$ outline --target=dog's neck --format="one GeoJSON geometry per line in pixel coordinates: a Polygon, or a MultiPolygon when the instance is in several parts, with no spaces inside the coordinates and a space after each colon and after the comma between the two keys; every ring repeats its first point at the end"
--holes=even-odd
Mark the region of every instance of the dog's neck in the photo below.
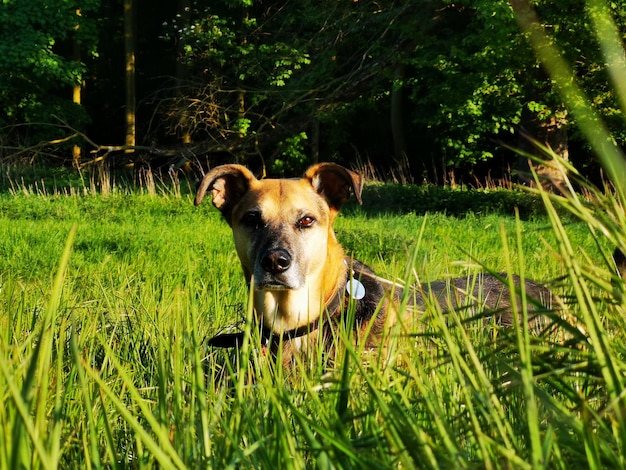
{"type": "MultiPolygon", "coordinates": [[[[297,327],[278,332],[264,324],[262,318],[257,317],[262,348],[267,348],[275,354],[279,350],[278,346],[282,344],[283,360],[289,361],[293,351],[304,351],[310,346],[317,344],[321,333],[324,342],[329,339],[328,332],[333,330],[345,317],[341,314],[354,302],[353,328],[361,328],[376,315],[384,294],[382,279],[378,277],[366,266],[356,260],[345,259],[342,264],[347,269],[333,294],[324,304],[322,312],[316,319],[297,327]]],[[[236,332],[224,331],[210,339],[209,345],[219,347],[237,347],[244,343],[244,333],[240,331],[236,332]]],[[[372,327],[368,327],[368,331],[379,334],[384,326],[380,321],[376,321],[372,327]]]]}
{"type": "MultiPolygon", "coordinates": [[[[290,341],[310,334],[318,330],[322,319],[321,313],[314,321],[278,334],[271,329],[261,324],[261,338],[264,344],[274,343],[278,343],[282,341],[290,341]]],[[[329,317],[334,317],[341,310],[345,300],[345,285],[348,281],[346,278],[346,282],[342,283],[334,294],[324,305],[324,311],[329,317]]]]}

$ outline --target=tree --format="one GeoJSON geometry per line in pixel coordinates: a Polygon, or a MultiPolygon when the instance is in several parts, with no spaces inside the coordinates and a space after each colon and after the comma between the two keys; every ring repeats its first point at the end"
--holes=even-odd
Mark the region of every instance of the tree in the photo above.
{"type": "Polygon", "coordinates": [[[89,119],[79,103],[73,102],[74,88],[81,86],[86,69],[85,64],[77,59],[79,50],[86,56],[95,56],[97,41],[96,13],[99,8],[99,0],[86,0],[81,3],[81,8],[77,9],[76,4],[67,0],[31,0],[27,2],[16,0],[5,0],[0,8],[0,101],[4,104],[0,116],[0,142],[7,149],[32,146],[42,141],[57,139],[65,134],[58,128],[67,125],[77,129],[83,128],[89,119]]]}
{"type": "MultiPolygon", "coordinates": [[[[493,141],[504,141],[514,145],[525,144],[519,137],[521,130],[549,145],[563,157],[567,156],[569,135],[576,137],[576,122],[563,105],[554,85],[544,72],[516,22],[515,15],[509,3],[498,0],[486,0],[477,2],[461,1],[431,1],[432,20],[421,27],[418,45],[406,62],[413,74],[409,82],[414,110],[414,121],[420,129],[429,129],[448,166],[471,165],[492,159],[498,147],[493,141]]],[[[603,71],[603,60],[588,24],[584,2],[552,2],[536,1],[538,14],[549,28],[570,63],[574,64],[584,86],[593,96],[599,110],[620,123],[624,121],[603,71]]],[[[624,2],[613,2],[613,9],[620,25],[625,25],[624,2]]],[[[623,141],[626,134],[620,130],[617,137],[623,141]]],[[[616,129],[624,129],[622,123],[616,129]]]]}
{"type": "MultiPolygon", "coordinates": [[[[125,112],[126,120],[126,132],[125,145],[128,147],[134,147],[136,144],[136,111],[135,66],[135,33],[133,0],[124,0],[123,6],[124,14],[124,35],[125,57],[125,84],[126,108],[125,112]]],[[[127,148],[125,153],[134,153],[132,148],[127,148]]]]}
{"type": "Polygon", "coordinates": [[[276,114],[281,110],[273,108],[276,96],[294,71],[307,63],[307,56],[285,42],[274,39],[266,29],[266,24],[260,25],[258,17],[269,13],[248,1],[225,0],[220,2],[196,2],[192,5],[180,4],[185,10],[177,15],[169,25],[169,39],[176,42],[180,55],[179,59],[188,77],[187,88],[183,93],[179,88],[166,105],[162,107],[166,134],[173,134],[183,122],[187,128],[186,133],[191,133],[196,141],[203,141],[206,149],[216,152],[225,152],[244,160],[248,154],[258,154],[258,146],[266,136],[265,129],[276,125],[276,114]],[[260,38],[265,35],[269,36],[270,40],[260,38]]]}
{"type": "MultiPolygon", "coordinates": [[[[389,31],[389,24],[403,7],[403,2],[391,2],[383,11],[377,2],[369,1],[356,2],[314,1],[271,3],[231,0],[194,2],[190,16],[184,20],[180,13],[170,27],[170,38],[182,47],[184,53],[181,58],[192,82],[203,84],[188,89],[186,100],[173,99],[173,108],[166,105],[164,116],[178,116],[168,121],[170,128],[180,122],[180,113],[187,113],[185,122],[194,124],[194,139],[213,143],[206,148],[227,152],[241,160],[260,155],[276,171],[283,172],[318,158],[321,132],[327,129],[343,127],[331,123],[342,116],[366,92],[373,93],[378,87],[378,76],[389,60],[381,60],[382,45],[389,31]]],[[[340,137],[324,136],[321,140],[328,142],[340,137]]],[[[391,89],[388,80],[384,78],[386,90],[391,89]]]]}
{"type": "MultiPolygon", "coordinates": [[[[0,10],[0,98],[4,106],[0,121],[0,140],[4,149],[71,137],[59,131],[58,126],[86,131],[91,140],[119,149],[125,143],[146,153],[132,156],[138,158],[168,155],[206,156],[214,160],[235,160],[277,172],[292,172],[315,160],[332,158],[351,164],[358,158],[369,158],[375,166],[392,167],[401,159],[407,160],[414,175],[433,179],[453,168],[471,173],[477,165],[491,167],[498,158],[511,165],[514,156],[500,144],[523,145],[522,129],[565,156],[572,144],[578,145],[577,122],[567,111],[519,29],[511,6],[505,0],[423,0],[357,0],[284,0],[273,2],[258,0],[182,0],[132,4],[142,23],[131,31],[132,20],[124,21],[123,6],[128,0],[82,1],[80,11],[70,0],[5,0],[0,10]]],[[[599,111],[611,125],[619,142],[626,141],[626,126],[607,79],[582,0],[576,2],[531,0],[599,111]]],[[[626,25],[626,0],[610,4],[619,27],[626,25]]],[[[571,152],[574,159],[585,153],[571,152]]]]}

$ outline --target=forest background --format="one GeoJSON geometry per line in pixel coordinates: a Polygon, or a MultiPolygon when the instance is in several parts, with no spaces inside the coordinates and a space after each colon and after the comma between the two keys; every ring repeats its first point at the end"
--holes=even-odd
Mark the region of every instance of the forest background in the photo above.
{"type": "MultiPolygon", "coordinates": [[[[153,168],[189,168],[190,164],[238,161],[264,173],[279,174],[297,172],[312,162],[331,159],[349,165],[368,163],[383,177],[441,184],[484,182],[488,178],[514,178],[524,168],[510,146],[533,153],[525,135],[530,135],[592,177],[600,170],[571,113],[566,109],[553,81],[546,75],[515,18],[523,3],[498,0],[397,0],[382,2],[370,0],[179,0],[175,2],[160,0],[3,0],[0,14],[0,157],[4,163],[27,162],[48,166],[147,165],[153,168]]],[[[570,63],[582,88],[620,146],[626,138],[624,118],[611,87],[586,3],[582,1],[529,1],[565,59],[570,63]]],[[[626,2],[619,0],[608,5],[620,32],[626,24],[626,2]]]]}

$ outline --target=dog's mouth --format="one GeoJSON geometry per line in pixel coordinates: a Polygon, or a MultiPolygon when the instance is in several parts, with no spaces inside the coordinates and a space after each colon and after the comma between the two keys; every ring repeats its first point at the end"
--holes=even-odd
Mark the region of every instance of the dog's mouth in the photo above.
{"type": "Polygon", "coordinates": [[[298,289],[302,287],[303,283],[297,276],[291,274],[284,273],[280,275],[273,275],[266,272],[262,271],[255,275],[254,285],[256,290],[281,291],[298,289]]]}
{"type": "Polygon", "coordinates": [[[255,289],[257,290],[280,291],[297,289],[301,287],[298,283],[294,283],[293,280],[287,279],[282,279],[275,276],[264,276],[260,277],[255,277],[255,289]]]}
{"type": "Polygon", "coordinates": [[[279,291],[285,290],[289,290],[293,289],[293,288],[283,283],[272,282],[270,283],[262,283],[256,282],[255,285],[256,290],[279,291]]]}

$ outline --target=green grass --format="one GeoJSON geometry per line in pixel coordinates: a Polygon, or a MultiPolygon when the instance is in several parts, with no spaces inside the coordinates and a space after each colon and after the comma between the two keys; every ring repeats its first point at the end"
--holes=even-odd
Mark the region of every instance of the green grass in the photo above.
{"type": "MultiPolygon", "coordinates": [[[[554,344],[549,337],[536,339],[501,333],[497,342],[476,323],[458,324],[431,307],[410,330],[418,336],[403,337],[391,351],[389,364],[352,346],[341,348],[335,366],[330,367],[321,355],[288,371],[275,368],[254,346],[254,334],[239,354],[206,348],[203,341],[227,325],[248,316],[247,295],[228,227],[209,204],[194,208],[189,197],[116,192],[108,195],[1,195],[0,205],[0,396],[6,405],[0,410],[0,465],[4,468],[125,468],[228,467],[295,468],[492,467],[529,467],[532,463],[558,467],[624,465],[619,402],[624,348],[618,291],[611,285],[610,266],[602,257],[615,241],[594,236],[587,222],[569,217],[563,234],[554,229],[563,219],[536,216],[524,221],[493,212],[459,217],[438,213],[418,215],[409,211],[367,212],[367,206],[347,210],[336,222],[338,236],[348,251],[389,277],[424,280],[475,273],[483,262],[488,269],[513,271],[545,281],[565,275],[556,290],[588,300],[581,307],[577,300],[564,311],[589,329],[589,335],[575,332],[569,343],[554,344]],[[566,264],[561,247],[567,239],[574,249],[566,264]],[[573,283],[577,265],[587,274],[573,283]]],[[[623,243],[623,231],[611,228],[623,243]]]]}
{"type": "MultiPolygon", "coordinates": [[[[387,277],[399,277],[408,283],[473,273],[484,268],[549,281],[559,296],[558,331],[532,335],[524,321],[507,331],[466,318],[478,312],[463,310],[445,315],[430,303],[399,337],[394,329],[385,357],[362,350],[349,339],[349,332],[338,331],[337,358],[331,365],[322,354],[307,358],[287,371],[273,365],[255,346],[259,339],[250,333],[239,352],[206,349],[203,341],[228,324],[243,319],[249,333],[251,312],[228,228],[208,204],[194,209],[184,185],[151,184],[138,193],[124,190],[104,175],[79,179],[66,170],[50,176],[34,169],[25,176],[15,168],[3,169],[0,185],[12,194],[0,194],[0,410],[0,468],[488,468],[626,468],[626,297],[624,280],[617,276],[610,255],[615,245],[626,253],[626,166],[621,151],[614,145],[551,39],[532,14],[519,19],[539,57],[615,186],[601,192],[570,171],[587,198],[566,189],[563,195],[498,191],[456,191],[429,187],[415,188],[377,185],[366,188],[363,208],[350,207],[336,222],[338,236],[349,251],[387,277]]],[[[599,40],[613,74],[623,77],[623,61],[610,60],[609,55],[623,50],[616,29],[598,2],[592,2],[599,40]]],[[[528,301],[511,298],[515,314],[528,317],[528,301]]],[[[621,102],[626,104],[623,88],[615,87],[621,102]]]]}

